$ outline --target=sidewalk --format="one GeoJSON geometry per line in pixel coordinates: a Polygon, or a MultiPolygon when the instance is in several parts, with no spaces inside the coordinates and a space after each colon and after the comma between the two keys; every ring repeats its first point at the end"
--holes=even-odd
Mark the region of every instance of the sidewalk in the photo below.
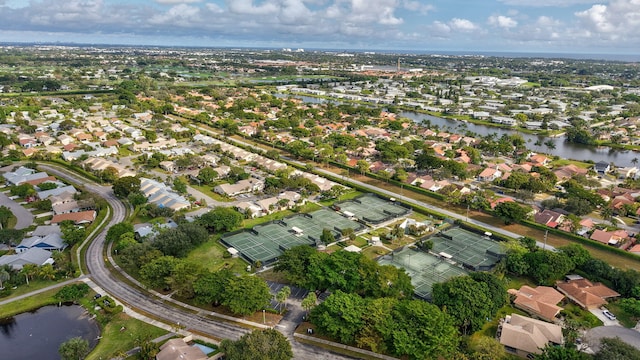
{"type": "Polygon", "coordinates": [[[8,299],[0,301],[0,306],[29,297],[35,295],[45,292],[49,290],[54,289],[77,282],[86,280],[84,275],[78,278],[75,278],[56,284],[40,289],[18,296],[8,299]]]}

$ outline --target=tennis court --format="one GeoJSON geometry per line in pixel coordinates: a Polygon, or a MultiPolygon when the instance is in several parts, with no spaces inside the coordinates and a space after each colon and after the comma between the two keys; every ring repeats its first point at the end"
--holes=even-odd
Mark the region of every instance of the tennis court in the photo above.
{"type": "Polygon", "coordinates": [[[221,242],[227,246],[235,248],[245,259],[251,263],[258,261],[265,265],[274,262],[285,250],[295,246],[302,245],[314,246],[320,242],[320,238],[324,229],[330,229],[336,239],[340,238],[343,229],[351,228],[357,232],[363,229],[364,225],[349,219],[329,209],[321,209],[308,214],[296,214],[281,220],[255,226],[252,230],[246,230],[241,232],[222,235],[221,242]]]}
{"type": "Polygon", "coordinates": [[[373,194],[366,194],[351,200],[348,200],[334,204],[334,207],[345,215],[349,214],[358,219],[367,223],[374,224],[378,224],[406,215],[410,212],[410,208],[406,207],[401,204],[381,198],[373,194]]]}
{"type": "Polygon", "coordinates": [[[492,240],[488,237],[455,227],[444,231],[429,238],[433,243],[432,252],[448,258],[457,263],[470,270],[477,271],[486,271],[491,269],[501,258],[505,256],[505,251],[502,245],[498,242],[492,240]]]}
{"type": "Polygon", "coordinates": [[[406,247],[398,251],[382,257],[377,261],[381,265],[392,265],[396,267],[405,269],[410,277],[413,285],[415,294],[419,297],[426,300],[430,300],[433,284],[444,282],[453,277],[468,274],[466,270],[450,263],[443,259],[422,251],[406,247]]]}

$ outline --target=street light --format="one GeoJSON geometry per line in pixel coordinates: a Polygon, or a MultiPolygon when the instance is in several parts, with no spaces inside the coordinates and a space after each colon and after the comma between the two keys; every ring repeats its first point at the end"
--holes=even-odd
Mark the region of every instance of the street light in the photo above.
{"type": "Polygon", "coordinates": [[[266,324],[266,318],[265,309],[263,309],[263,324],[266,324]]]}

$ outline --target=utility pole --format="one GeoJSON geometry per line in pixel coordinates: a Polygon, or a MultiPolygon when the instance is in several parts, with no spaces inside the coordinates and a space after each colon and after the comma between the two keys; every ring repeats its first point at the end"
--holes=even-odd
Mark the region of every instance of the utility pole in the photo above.
{"type": "Polygon", "coordinates": [[[543,251],[544,250],[546,250],[547,243],[548,231],[549,230],[545,230],[544,241],[543,251]]]}

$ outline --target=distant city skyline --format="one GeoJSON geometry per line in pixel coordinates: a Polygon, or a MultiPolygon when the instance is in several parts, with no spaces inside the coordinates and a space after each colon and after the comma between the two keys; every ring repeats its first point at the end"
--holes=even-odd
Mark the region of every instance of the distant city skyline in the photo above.
{"type": "Polygon", "coordinates": [[[90,44],[155,45],[172,46],[300,48],[331,48],[335,49],[440,51],[619,54],[640,54],[640,0],[442,0],[426,1],[404,0],[110,0],[0,0],[0,42],[70,42],[90,44]]]}

